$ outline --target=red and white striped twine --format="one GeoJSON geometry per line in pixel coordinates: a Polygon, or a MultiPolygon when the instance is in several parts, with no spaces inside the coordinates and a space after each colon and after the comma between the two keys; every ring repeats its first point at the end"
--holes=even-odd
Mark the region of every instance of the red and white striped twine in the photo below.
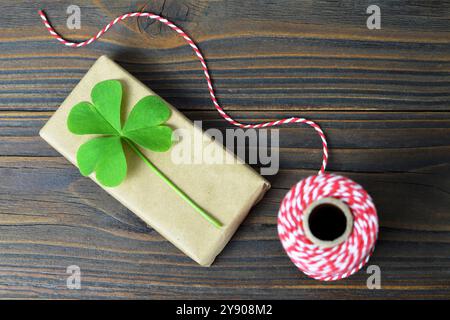
{"type": "Polygon", "coordinates": [[[308,177],[296,184],[286,195],[281,204],[278,217],[278,234],[284,248],[293,263],[307,275],[317,280],[330,281],[346,278],[362,268],[369,258],[374,248],[378,232],[378,221],[376,209],[370,196],[361,186],[346,177],[329,174],[325,174],[308,177]],[[326,197],[332,197],[341,200],[349,206],[353,216],[353,229],[348,239],[342,243],[330,248],[322,248],[311,242],[305,234],[303,224],[303,214],[306,208],[313,202],[326,197]]]}
{"type": "Polygon", "coordinates": [[[115,24],[130,17],[147,17],[161,22],[179,34],[194,51],[200,62],[206,79],[209,92],[212,101],[219,114],[230,123],[243,129],[272,127],[292,123],[302,123],[311,126],[318,134],[322,142],[323,152],[322,164],[318,175],[309,177],[301,181],[290,190],[282,202],[278,217],[278,230],[281,241],[288,255],[296,266],[308,275],[316,279],[327,281],[341,279],[349,276],[357,271],[367,262],[374,247],[378,231],[378,221],[375,207],[370,197],[362,187],[345,177],[325,174],[328,158],[328,148],[326,138],[320,126],[314,122],[305,118],[293,117],[257,124],[243,124],[230,117],[223,109],[218,102],[206,62],[200,50],[191,38],[180,28],[162,16],[148,12],[136,12],[124,14],[112,20],[92,38],[78,43],[67,41],[56,32],[49,22],[44,12],[39,9],[39,14],[49,33],[60,42],[69,47],[77,48],[86,46],[96,41],[115,24]],[[306,207],[313,201],[326,197],[332,197],[340,199],[346,203],[350,208],[354,217],[354,226],[349,238],[341,244],[331,248],[321,248],[314,244],[305,236],[302,226],[302,215],[306,207]]]}
{"type": "Polygon", "coordinates": [[[93,37],[85,41],[79,43],[67,41],[56,32],[49,22],[45,14],[41,9],[38,12],[45,26],[51,35],[60,42],[67,46],[77,48],[89,45],[98,39],[114,25],[121,21],[131,17],[147,17],[151,19],[154,19],[164,24],[176,32],[185,39],[185,40],[194,51],[200,62],[206,79],[209,92],[212,101],[215,107],[221,116],[230,123],[241,128],[247,129],[250,128],[260,128],[271,127],[291,123],[304,123],[314,128],[321,138],[323,147],[323,157],[322,164],[319,174],[324,173],[328,160],[328,150],[326,138],[321,128],[315,122],[302,118],[294,117],[268,122],[256,124],[243,124],[235,120],[228,115],[218,103],[215,92],[206,62],[200,50],[191,38],[180,28],[165,18],[153,13],[147,12],[136,12],[124,14],[116,18],[111,21],[93,37]]]}

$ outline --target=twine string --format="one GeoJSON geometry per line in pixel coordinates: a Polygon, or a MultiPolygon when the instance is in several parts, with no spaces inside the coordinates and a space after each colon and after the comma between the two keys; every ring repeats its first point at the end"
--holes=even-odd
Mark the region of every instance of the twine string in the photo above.
{"type": "Polygon", "coordinates": [[[198,47],[192,39],[179,27],[162,16],[149,12],[135,12],[123,14],[112,20],[106,25],[94,36],[87,40],[80,42],[72,42],[65,39],[55,31],[46,16],[43,10],[39,10],[38,12],[48,32],[57,40],[68,47],[77,48],[86,46],[96,41],[114,25],[128,18],[135,17],[145,17],[156,20],[164,24],[181,36],[193,50],[200,62],[205,76],[210,97],[214,106],[221,116],[231,124],[244,129],[254,129],[272,127],[292,123],[298,123],[307,124],[315,130],[321,139],[323,153],[322,162],[319,174],[324,174],[328,161],[328,147],[326,138],[324,133],[320,126],[311,120],[299,117],[291,117],[278,120],[254,124],[246,124],[238,122],[228,115],[219,104],[207,65],[203,55],[198,47]]]}

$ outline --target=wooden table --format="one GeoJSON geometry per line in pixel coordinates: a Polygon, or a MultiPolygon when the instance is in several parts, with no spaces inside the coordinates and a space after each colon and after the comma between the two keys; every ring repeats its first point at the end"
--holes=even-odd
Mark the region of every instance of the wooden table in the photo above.
{"type": "Polygon", "coordinates": [[[81,9],[81,30],[68,30],[66,9],[74,1],[2,1],[0,30],[0,298],[273,298],[277,299],[450,298],[450,1],[294,1],[257,1],[158,0],[150,1],[76,1],[81,9]],[[230,128],[213,109],[198,62],[184,42],[165,26],[143,20],[132,19],[113,29],[99,43],[77,50],[63,47],[49,36],[35,11],[44,8],[57,30],[71,39],[82,40],[119,14],[140,9],[163,14],[188,31],[196,40],[208,60],[221,102],[227,111],[241,121],[256,122],[296,115],[316,120],[326,131],[331,146],[330,171],[340,173],[358,181],[371,193],[378,208],[381,227],[376,251],[369,263],[381,267],[382,290],[368,290],[366,268],[348,279],[332,283],[323,283],[308,278],[297,270],[285,254],[277,237],[276,218],[279,203],[290,186],[319,169],[321,154],[320,143],[314,131],[307,127],[291,126],[280,130],[280,172],[269,179],[274,186],[260,204],[256,206],[211,268],[204,268],[197,265],[79,172],[37,135],[39,130],[99,56],[106,53],[193,120],[204,120],[204,127],[230,128]],[[381,9],[381,30],[368,30],[366,8],[377,3],[381,9]],[[81,290],[71,290],[66,287],[67,269],[71,264],[81,267],[81,290]]]}

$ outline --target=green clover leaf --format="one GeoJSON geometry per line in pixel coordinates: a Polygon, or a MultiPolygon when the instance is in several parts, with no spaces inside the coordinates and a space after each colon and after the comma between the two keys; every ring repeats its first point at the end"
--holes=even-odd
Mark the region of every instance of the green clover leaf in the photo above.
{"type": "Polygon", "coordinates": [[[88,134],[102,135],[83,144],[77,152],[77,161],[82,175],[87,176],[95,171],[97,180],[103,185],[109,187],[117,186],[126,178],[127,165],[122,143],[128,140],[150,150],[160,152],[169,150],[172,144],[172,128],[162,124],[169,119],[171,111],[163,100],[157,96],[147,96],[141,99],[133,108],[123,128],[121,122],[122,86],[118,80],[106,80],[95,85],[91,93],[92,102],[81,102],[74,106],[69,115],[67,123],[69,129],[72,133],[81,135],[88,134]]]}
{"type": "Polygon", "coordinates": [[[157,96],[146,96],[136,103],[129,115],[123,127],[121,119],[122,91],[122,86],[119,80],[106,80],[96,84],[91,92],[91,102],[81,102],[75,105],[70,112],[67,121],[69,131],[78,135],[98,135],[80,146],[77,152],[77,162],[82,175],[87,176],[95,172],[98,182],[107,187],[116,187],[126,178],[127,170],[127,163],[123,147],[124,142],[162,179],[181,197],[207,220],[218,228],[223,225],[201,208],[158,169],[140,150],[138,146],[157,152],[168,151],[172,144],[172,129],[164,123],[171,117],[171,110],[163,100],[157,96]]]}
{"type": "Polygon", "coordinates": [[[111,187],[119,185],[125,178],[127,170],[127,165],[125,156],[122,145],[121,138],[117,136],[110,136],[108,137],[100,137],[89,140],[80,147],[77,153],[77,160],[81,174],[84,176],[88,176],[95,171],[97,180],[103,185],[111,187]]]}

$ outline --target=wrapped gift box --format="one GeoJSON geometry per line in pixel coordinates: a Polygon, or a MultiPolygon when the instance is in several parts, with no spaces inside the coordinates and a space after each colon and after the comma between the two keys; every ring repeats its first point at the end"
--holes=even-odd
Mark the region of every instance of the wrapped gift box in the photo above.
{"type": "MultiPolygon", "coordinates": [[[[222,250],[255,203],[259,201],[270,187],[269,183],[250,167],[238,159],[221,145],[205,134],[172,106],[172,115],[166,124],[175,129],[183,129],[183,133],[188,133],[191,139],[182,139],[176,144],[189,144],[184,147],[193,149],[191,145],[196,145],[195,152],[199,152],[198,147],[207,149],[211,152],[235,159],[234,163],[210,164],[183,163],[178,165],[171,159],[171,150],[162,153],[141,149],[146,156],[170,179],[204,209],[223,223],[222,228],[217,228],[203,218],[134,154],[127,152],[128,172],[127,177],[123,183],[113,188],[101,187],[196,262],[205,266],[211,265],[215,258],[222,250]]],[[[75,135],[68,131],[67,118],[72,107],[82,101],[91,101],[90,94],[94,85],[103,80],[114,79],[121,81],[123,88],[122,110],[128,114],[138,100],[145,96],[156,94],[106,56],[102,56],[95,63],[46,124],[40,131],[41,137],[76,166],[76,154],[79,146],[92,137],[91,135],[75,135]]],[[[94,173],[91,177],[97,183],[94,173]]]]}

